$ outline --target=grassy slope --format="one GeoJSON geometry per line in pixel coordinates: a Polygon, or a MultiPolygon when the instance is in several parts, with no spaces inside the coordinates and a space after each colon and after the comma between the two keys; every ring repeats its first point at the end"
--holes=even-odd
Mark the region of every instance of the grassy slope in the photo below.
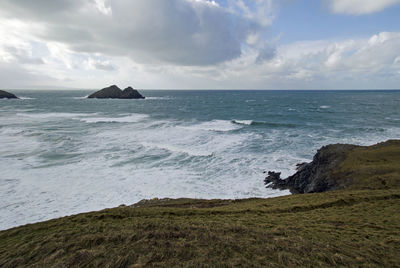
{"type": "Polygon", "coordinates": [[[148,202],[141,203],[139,207],[122,207],[72,216],[15,228],[0,232],[0,267],[53,266],[61,267],[82,266],[93,267],[104,266],[131,267],[154,266],[261,266],[280,267],[291,266],[324,267],[329,266],[400,267],[400,201],[398,143],[385,145],[386,149],[379,146],[352,152],[343,163],[341,173],[354,177],[354,182],[359,182],[361,187],[377,185],[377,190],[356,190],[336,191],[316,194],[296,195],[269,199],[227,200],[195,200],[185,199],[148,202]]]}
{"type": "Polygon", "coordinates": [[[351,178],[351,184],[346,188],[351,189],[381,189],[400,188],[400,140],[390,140],[386,142],[367,147],[359,147],[350,152],[346,159],[341,163],[340,167],[339,176],[351,178]]]}

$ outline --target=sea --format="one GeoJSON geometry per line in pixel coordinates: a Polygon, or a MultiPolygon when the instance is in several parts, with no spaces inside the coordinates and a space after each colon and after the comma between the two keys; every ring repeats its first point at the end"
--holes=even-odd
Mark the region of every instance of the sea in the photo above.
{"type": "Polygon", "coordinates": [[[370,145],[390,139],[400,139],[400,91],[315,91],[191,90],[144,90],[140,92],[148,98],[141,100],[89,99],[85,97],[94,91],[76,90],[18,90],[11,91],[22,98],[18,100],[0,99],[0,230],[63,216],[118,206],[122,204],[130,205],[143,199],[162,198],[180,198],[231,199],[260,197],[264,198],[288,195],[288,191],[273,190],[264,187],[265,171],[280,171],[283,178],[295,172],[296,164],[309,161],[321,146],[334,143],[348,143],[362,145],[370,145]]]}

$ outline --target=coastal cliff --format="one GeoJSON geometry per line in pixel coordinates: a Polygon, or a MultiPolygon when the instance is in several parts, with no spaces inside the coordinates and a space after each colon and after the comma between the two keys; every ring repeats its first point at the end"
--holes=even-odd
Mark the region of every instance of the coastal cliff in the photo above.
{"type": "Polygon", "coordinates": [[[284,188],[294,189],[298,192],[327,191],[322,193],[299,194],[267,199],[256,198],[240,200],[154,199],[140,202],[132,206],[125,206],[94,212],[75,215],[0,231],[0,267],[195,267],[231,267],[235,266],[250,267],[398,267],[400,262],[400,235],[398,228],[400,221],[400,141],[388,141],[369,147],[346,145],[332,145],[321,148],[311,163],[300,165],[298,172],[287,181],[276,180],[275,185],[284,188]]]}
{"type": "Polygon", "coordinates": [[[274,189],[289,189],[293,194],[302,193],[309,193],[348,189],[386,189],[400,186],[400,140],[389,140],[389,141],[370,146],[358,146],[346,144],[337,144],[325,146],[318,150],[311,163],[302,163],[297,165],[297,172],[293,175],[285,179],[280,179],[280,173],[276,172],[270,171],[264,181],[267,186],[274,189]]]}

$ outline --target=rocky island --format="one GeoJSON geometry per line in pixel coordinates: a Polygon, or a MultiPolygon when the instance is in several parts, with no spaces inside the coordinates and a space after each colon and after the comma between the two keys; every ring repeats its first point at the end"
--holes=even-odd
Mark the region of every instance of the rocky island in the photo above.
{"type": "Polygon", "coordinates": [[[6,91],[0,90],[0,99],[4,98],[11,99],[17,99],[19,98],[15,95],[6,91]]]}
{"type": "Polygon", "coordinates": [[[145,99],[145,97],[143,96],[136,90],[131,87],[128,87],[123,90],[121,90],[118,86],[114,85],[107,87],[100,90],[88,96],[88,98],[97,98],[104,99],[108,98],[115,99],[145,99]]]}
{"type": "Polygon", "coordinates": [[[315,193],[309,194],[298,194],[266,199],[256,198],[237,200],[159,199],[142,201],[133,206],[122,206],[100,211],[75,215],[0,231],[0,267],[237,267],[398,267],[400,262],[400,213],[400,140],[391,140],[374,146],[328,145],[319,150],[311,163],[300,165],[298,172],[283,182],[276,173],[271,172],[269,180],[275,187],[288,188],[297,193],[315,193]]]}

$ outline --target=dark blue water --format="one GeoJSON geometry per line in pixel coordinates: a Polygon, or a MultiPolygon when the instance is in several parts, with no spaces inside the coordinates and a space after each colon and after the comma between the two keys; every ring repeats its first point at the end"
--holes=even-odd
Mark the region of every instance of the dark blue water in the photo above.
{"type": "Polygon", "coordinates": [[[142,198],[165,197],[226,198],[265,197],[288,194],[263,188],[263,170],[279,170],[286,176],[293,172],[296,163],[310,160],[319,147],[332,143],[350,143],[367,145],[393,138],[400,138],[400,91],[167,91],[147,90],[141,92],[148,98],[144,100],[100,100],[84,98],[90,91],[14,91],[22,100],[0,100],[0,135],[2,143],[0,150],[0,214],[0,229],[22,224],[70,214],[137,202],[142,198]]]}

